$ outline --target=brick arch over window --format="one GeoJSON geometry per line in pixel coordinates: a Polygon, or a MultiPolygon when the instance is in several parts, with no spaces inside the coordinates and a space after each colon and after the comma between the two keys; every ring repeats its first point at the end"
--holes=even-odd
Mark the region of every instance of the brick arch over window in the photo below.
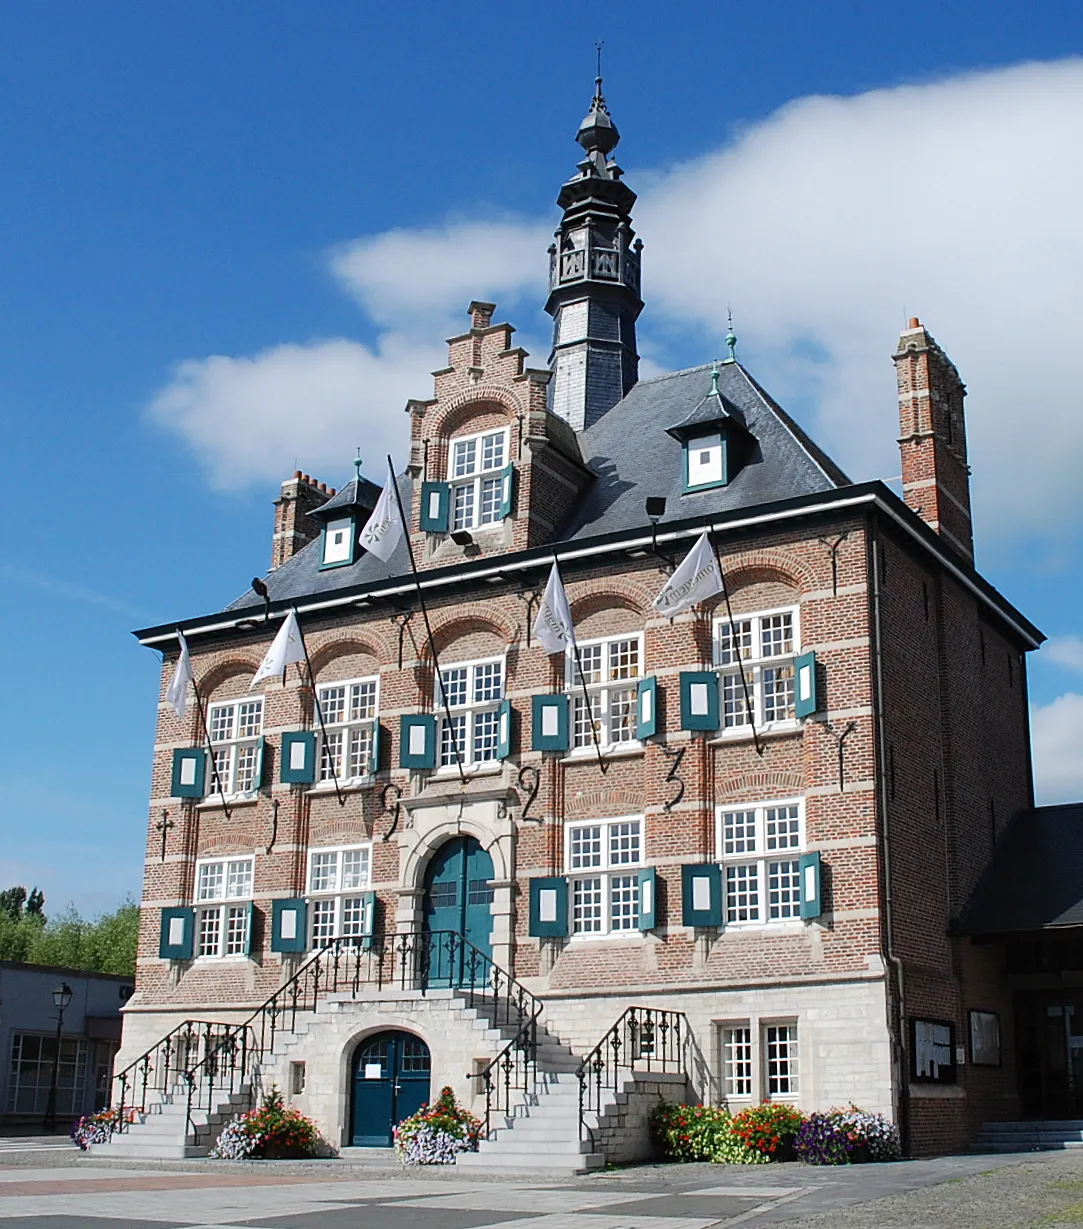
{"type": "Polygon", "coordinates": [[[642,631],[649,599],[640,587],[629,581],[617,581],[601,593],[589,593],[570,599],[570,605],[577,636],[585,639],[600,636],[642,631]]]}
{"type": "MultiPolygon", "coordinates": [[[[433,628],[433,638],[437,652],[443,658],[467,659],[504,653],[515,638],[518,629],[511,621],[494,617],[492,611],[472,611],[468,608],[433,628]],[[486,646],[476,652],[471,640],[486,646]]],[[[422,652],[422,658],[427,664],[432,658],[426,643],[422,652]]]]}
{"type": "Polygon", "coordinates": [[[362,673],[377,673],[381,660],[388,660],[393,655],[384,637],[370,639],[351,638],[326,644],[316,649],[310,648],[310,659],[317,682],[334,681],[326,677],[320,677],[326,671],[330,671],[338,677],[350,677],[350,675],[332,671],[332,667],[344,657],[364,657],[371,660],[362,673]]]}
{"type": "MultiPolygon", "coordinates": [[[[197,673],[197,683],[201,700],[205,703],[212,703],[225,699],[237,699],[249,695],[251,679],[255,674],[262,659],[243,659],[235,658],[217,664],[201,676],[197,673]]],[[[251,694],[259,694],[258,687],[251,694]]]]}
{"type": "Polygon", "coordinates": [[[771,551],[760,551],[726,558],[721,561],[725,569],[726,581],[732,595],[737,588],[756,583],[772,582],[782,584],[801,593],[815,590],[819,583],[813,569],[804,561],[791,554],[771,551]]]}
{"type": "Polygon", "coordinates": [[[511,390],[501,387],[478,385],[465,390],[430,410],[426,417],[426,437],[446,439],[463,428],[463,424],[487,412],[495,414],[503,413],[508,424],[526,412],[528,407],[511,390]]]}
{"type": "Polygon", "coordinates": [[[576,794],[573,807],[565,817],[565,822],[575,822],[582,819],[607,818],[641,814],[644,809],[644,794],[618,787],[601,784],[576,794]]]}
{"type": "Polygon", "coordinates": [[[751,801],[776,797],[788,797],[804,794],[805,782],[801,773],[782,770],[760,770],[760,771],[735,774],[719,780],[716,789],[716,800],[720,803],[751,801]]]}

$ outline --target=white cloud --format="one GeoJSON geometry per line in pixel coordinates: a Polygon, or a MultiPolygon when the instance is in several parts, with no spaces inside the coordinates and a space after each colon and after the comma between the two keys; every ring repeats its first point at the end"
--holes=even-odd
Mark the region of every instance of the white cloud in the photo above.
{"type": "MultiPolygon", "coordinates": [[[[738,133],[728,147],[663,172],[630,171],[627,180],[642,191],[635,219],[644,240],[646,307],[639,328],[654,362],[665,363],[675,335],[689,329],[718,349],[731,303],[745,356],[754,355],[755,372],[856,478],[898,474],[897,415],[890,353],[907,315],[919,315],[958,365],[969,388],[969,428],[980,544],[1019,535],[1079,531],[1083,510],[1077,491],[1083,432],[1073,355],[1083,328],[1083,242],[1076,203],[1083,197],[1083,164],[1076,158],[1083,112],[1083,59],[1016,67],[844,97],[805,97],[738,133]]],[[[308,470],[349,453],[355,441],[384,437],[406,395],[427,395],[429,368],[444,362],[440,341],[471,298],[494,298],[503,313],[535,316],[542,300],[551,225],[530,221],[452,222],[443,226],[385,232],[344,245],[329,256],[331,269],[376,324],[390,330],[374,352],[345,341],[279,348],[250,359],[207,359],[186,363],[154,402],[154,413],[190,442],[220,487],[282,474],[297,461],[308,470]]]]}
{"type": "Polygon", "coordinates": [[[1031,722],[1037,802],[1042,805],[1083,800],[1083,754],[1079,751],[1083,743],[1083,695],[1070,692],[1057,697],[1048,705],[1031,705],[1031,722]]]}
{"type": "Polygon", "coordinates": [[[1070,635],[1061,637],[1053,637],[1044,643],[1040,651],[1040,660],[1047,660],[1052,663],[1083,674],[1083,638],[1070,635]]]}
{"type": "MultiPolygon", "coordinates": [[[[375,323],[433,327],[455,313],[463,312],[471,300],[496,301],[505,308],[530,293],[538,306],[545,300],[547,272],[544,253],[552,239],[552,226],[514,221],[450,223],[442,227],[420,230],[394,230],[346,243],[331,254],[331,269],[375,323]]],[[[459,315],[456,331],[466,327],[459,315]]]]}
{"type": "Polygon", "coordinates": [[[318,476],[321,469],[334,476],[349,472],[355,446],[360,446],[368,474],[384,473],[383,456],[390,451],[401,465],[409,429],[404,407],[408,397],[429,395],[427,373],[445,361],[446,352],[393,334],[382,337],[375,351],[353,341],[336,339],[305,345],[280,345],[252,357],[215,356],[179,363],[170,382],[150,403],[150,416],[183,437],[206,468],[212,485],[220,489],[239,488],[255,480],[282,479],[297,466],[318,476]]]}

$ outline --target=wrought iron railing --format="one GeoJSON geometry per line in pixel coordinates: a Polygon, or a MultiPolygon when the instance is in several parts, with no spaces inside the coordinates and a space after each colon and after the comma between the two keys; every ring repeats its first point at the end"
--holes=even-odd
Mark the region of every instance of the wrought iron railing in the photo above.
{"type": "Polygon", "coordinates": [[[185,1097],[187,1103],[186,1132],[198,1139],[199,1130],[192,1118],[200,1111],[212,1113],[224,1095],[242,1093],[251,1098],[258,1065],[273,1051],[278,1034],[295,1030],[298,1016],[314,1012],[326,995],[347,994],[355,998],[365,990],[399,989],[427,993],[444,988],[486,1017],[493,1027],[516,1029],[513,1039],[483,1075],[494,1112],[503,1105],[522,1076],[520,1070],[528,1055],[536,1077],[536,1020],[542,1005],[529,991],[462,935],[446,930],[336,939],[312,954],[281,987],[240,1024],[194,1020],[185,1021],[114,1077],[120,1100],[111,1126],[114,1133],[128,1130],[136,1112],[146,1112],[148,1092],[185,1097]],[[497,1078],[497,1064],[505,1061],[503,1084],[497,1078]],[[507,1061],[507,1052],[518,1045],[515,1059],[507,1061]]]}
{"type": "Polygon", "coordinates": [[[483,1138],[488,1139],[493,1129],[493,1119],[495,1115],[511,1116],[515,1099],[520,1095],[524,1098],[537,1095],[539,1081],[538,1064],[538,1021],[543,1006],[540,1001],[534,1000],[536,1005],[531,1015],[524,1019],[516,1034],[493,1060],[477,1074],[485,1094],[485,1105],[483,1138]]]}
{"type": "Polygon", "coordinates": [[[633,1006],[627,1009],[580,1064],[576,1072],[579,1083],[579,1115],[580,1139],[593,1134],[587,1122],[588,1115],[601,1113],[606,1095],[618,1093],[623,1073],[637,1072],[675,1074],[687,1072],[689,1033],[685,1012],[633,1006]]]}

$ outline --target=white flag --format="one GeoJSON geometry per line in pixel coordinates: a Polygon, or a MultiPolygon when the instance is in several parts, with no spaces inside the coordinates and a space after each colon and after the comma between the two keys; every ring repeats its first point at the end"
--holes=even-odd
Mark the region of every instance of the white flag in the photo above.
{"type": "Polygon", "coordinates": [[[172,707],[177,717],[184,718],[187,711],[189,683],[195,683],[191,660],[185,636],[178,630],[178,637],[181,649],[172,679],[166,691],[165,698],[172,707]]]}
{"type": "Polygon", "coordinates": [[[722,579],[717,560],[705,529],[684,559],[669,578],[652,604],[658,613],[671,618],[699,602],[723,591],[722,579]]]}
{"type": "Polygon", "coordinates": [[[360,535],[360,544],[370,553],[386,563],[398,545],[403,533],[403,526],[395,493],[395,477],[390,465],[388,480],[370,517],[360,535]]]}
{"type": "Polygon", "coordinates": [[[554,561],[533,629],[534,634],[549,654],[555,654],[575,645],[575,634],[569,605],[556,562],[554,561]]]}
{"type": "Polygon", "coordinates": [[[283,673],[289,664],[305,661],[306,657],[303,641],[295,612],[291,611],[288,615],[265,656],[250,685],[250,689],[254,687],[266,677],[283,673]]]}

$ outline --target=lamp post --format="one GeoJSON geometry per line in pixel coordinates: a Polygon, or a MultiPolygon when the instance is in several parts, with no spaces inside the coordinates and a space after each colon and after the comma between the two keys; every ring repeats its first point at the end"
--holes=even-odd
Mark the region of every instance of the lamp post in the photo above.
{"type": "Polygon", "coordinates": [[[51,1082],[43,1126],[48,1132],[56,1129],[56,1108],[62,1029],[64,1013],[74,995],[71,988],[65,981],[52,992],[52,998],[57,1010],[57,1024],[51,1082]]]}

